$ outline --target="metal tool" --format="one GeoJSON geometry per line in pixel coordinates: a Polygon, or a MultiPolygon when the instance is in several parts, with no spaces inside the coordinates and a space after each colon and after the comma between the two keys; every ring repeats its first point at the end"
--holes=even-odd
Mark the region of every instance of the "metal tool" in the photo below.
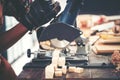
{"type": "Polygon", "coordinates": [[[80,31],[73,27],[67,24],[63,23],[56,23],[52,24],[46,27],[45,30],[43,30],[40,36],[39,41],[44,41],[56,38],[58,38],[58,40],[66,40],[70,42],[74,40],[75,39],[80,36],[80,31]]]}
{"type": "Polygon", "coordinates": [[[50,41],[52,46],[56,48],[64,48],[68,45],[69,45],[70,42],[66,40],[58,40],[56,37],[55,39],[51,39],[50,41]]]}

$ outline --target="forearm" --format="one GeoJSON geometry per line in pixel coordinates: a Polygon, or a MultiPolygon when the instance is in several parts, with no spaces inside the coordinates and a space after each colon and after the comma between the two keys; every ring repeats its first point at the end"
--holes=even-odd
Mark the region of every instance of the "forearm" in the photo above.
{"type": "Polygon", "coordinates": [[[7,49],[17,42],[24,34],[28,31],[26,27],[25,27],[20,23],[16,25],[16,26],[9,30],[5,32],[0,34],[0,52],[1,52],[7,49]]]}
{"type": "Polygon", "coordinates": [[[0,56],[1,63],[0,66],[0,80],[2,79],[3,80],[18,80],[17,77],[17,76],[11,66],[8,62],[4,57],[0,56]]]}

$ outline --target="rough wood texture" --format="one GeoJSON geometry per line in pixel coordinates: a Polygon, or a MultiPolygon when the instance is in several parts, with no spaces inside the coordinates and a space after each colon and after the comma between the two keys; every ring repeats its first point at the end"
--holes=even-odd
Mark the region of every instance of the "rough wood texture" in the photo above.
{"type": "Polygon", "coordinates": [[[40,68],[35,69],[34,67],[34,69],[30,68],[28,69],[24,69],[26,70],[22,71],[20,75],[18,76],[19,80],[41,80],[41,79],[43,75],[44,69],[38,69],[40,68]]]}
{"type": "MultiPolygon", "coordinates": [[[[111,43],[104,43],[105,41],[104,42],[100,40],[102,39],[99,39],[95,44],[93,47],[93,51],[97,54],[110,54],[114,52],[114,50],[120,50],[120,43],[112,43],[112,39],[108,41],[105,42],[110,42],[111,40],[111,43]]],[[[116,40],[116,42],[117,42],[117,41],[116,40]]]]}
{"type": "MultiPolygon", "coordinates": [[[[112,67],[109,67],[109,65],[107,67],[105,67],[107,64],[110,64],[111,60],[111,54],[105,54],[103,53],[107,53],[103,51],[102,54],[96,55],[94,52],[90,51],[92,52],[88,54],[88,62],[87,64],[90,64],[94,67],[84,67],[84,72],[79,74],[77,73],[71,73],[67,72],[67,74],[62,76],[63,77],[53,77],[55,78],[51,80],[120,80],[120,72],[116,72],[115,70],[115,66],[111,65],[113,66],[110,65],[112,67]],[[100,64],[100,68],[99,66],[100,64]]],[[[41,65],[45,65],[45,60],[42,64],[42,62],[39,62],[39,59],[36,63],[33,59],[33,63],[29,64],[30,67],[26,68],[24,68],[24,69],[18,77],[19,77],[19,80],[45,80],[45,77],[44,68],[41,66],[43,68],[40,68],[40,64],[41,65]],[[36,65],[36,67],[34,66],[32,65],[36,65]],[[36,68],[31,68],[34,67],[36,68]]],[[[87,55],[85,52],[85,48],[78,47],[78,49],[77,53],[81,54],[85,54],[87,55]]],[[[105,48],[103,44],[103,46],[100,45],[100,48],[107,50],[109,50],[107,49],[111,47],[109,45],[108,48],[105,48]]],[[[80,62],[76,62],[75,61],[74,66],[79,66],[80,64],[80,62]]],[[[96,45],[97,42],[98,45],[98,41],[94,44],[96,45]]],[[[48,62],[47,60],[46,62],[48,62]]]]}
{"type": "MultiPolygon", "coordinates": [[[[120,72],[116,72],[115,69],[116,68],[83,68],[85,69],[83,73],[77,74],[79,73],[68,73],[67,71],[67,74],[62,76],[63,77],[53,77],[55,78],[51,80],[80,80],[78,79],[87,80],[120,80],[120,72]]],[[[21,73],[19,76],[19,80],[46,80],[44,74],[45,76],[44,72],[44,69],[42,68],[25,68],[21,73]]],[[[97,55],[93,53],[92,53],[88,55],[89,57],[89,63],[102,63],[100,64],[105,63],[110,63],[110,59],[111,55],[97,55]]]]}

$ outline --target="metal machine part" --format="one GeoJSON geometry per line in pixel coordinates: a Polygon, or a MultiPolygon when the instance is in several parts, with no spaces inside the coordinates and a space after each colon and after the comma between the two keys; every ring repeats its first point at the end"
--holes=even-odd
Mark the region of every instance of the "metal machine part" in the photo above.
{"type": "Polygon", "coordinates": [[[57,39],[51,39],[50,41],[52,46],[56,48],[64,48],[68,45],[69,45],[70,42],[69,42],[65,40],[61,40],[61,41],[56,38],[57,39]]]}
{"type": "Polygon", "coordinates": [[[59,22],[60,23],[55,23],[48,26],[41,32],[39,39],[39,41],[44,41],[54,39],[56,38],[61,41],[61,40],[65,40],[69,42],[71,42],[81,35],[80,31],[77,29],[68,24],[59,22]]]}

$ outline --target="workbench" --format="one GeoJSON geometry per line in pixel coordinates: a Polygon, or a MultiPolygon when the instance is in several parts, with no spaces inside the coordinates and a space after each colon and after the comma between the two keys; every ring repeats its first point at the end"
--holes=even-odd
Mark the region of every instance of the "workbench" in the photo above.
{"type": "MultiPolygon", "coordinates": [[[[95,64],[93,63],[97,64],[101,64],[103,67],[98,67],[84,68],[84,72],[79,74],[77,73],[71,73],[67,72],[67,74],[62,76],[63,77],[54,77],[54,79],[52,80],[81,80],[79,79],[84,80],[120,80],[120,72],[116,72],[115,67],[104,67],[105,66],[110,63],[111,54],[103,55],[97,55],[93,52],[92,52],[88,54],[89,62],[89,63],[93,64],[91,63],[95,64]]],[[[35,67],[37,68],[28,67],[30,68],[24,68],[23,70],[18,77],[19,79],[20,80],[45,80],[45,75],[44,68],[35,67]]]]}

